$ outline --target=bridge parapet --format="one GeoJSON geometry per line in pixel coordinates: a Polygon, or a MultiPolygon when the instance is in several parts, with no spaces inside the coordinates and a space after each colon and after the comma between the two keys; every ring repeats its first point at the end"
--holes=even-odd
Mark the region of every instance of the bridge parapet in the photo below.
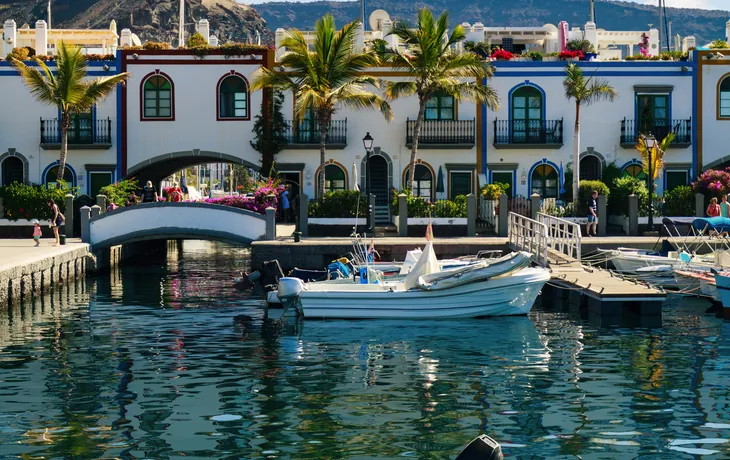
{"type": "Polygon", "coordinates": [[[161,203],[147,203],[122,208],[91,217],[89,221],[88,241],[94,249],[102,248],[129,242],[151,239],[203,239],[223,241],[242,244],[248,244],[256,240],[275,237],[275,225],[273,209],[264,216],[248,210],[213,204],[192,202],[180,203],[159,202],[161,203]],[[268,233],[267,226],[271,228],[268,233]]]}

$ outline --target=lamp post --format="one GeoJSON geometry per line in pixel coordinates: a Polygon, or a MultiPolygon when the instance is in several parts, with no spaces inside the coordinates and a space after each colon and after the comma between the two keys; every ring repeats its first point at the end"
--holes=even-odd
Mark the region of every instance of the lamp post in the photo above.
{"type": "Polygon", "coordinates": [[[373,233],[374,222],[373,209],[370,208],[370,183],[369,162],[373,144],[374,140],[368,131],[363,139],[363,145],[366,151],[365,174],[365,179],[366,197],[368,205],[368,215],[367,219],[368,225],[368,232],[373,233]]]}
{"type": "Polygon", "coordinates": [[[653,231],[653,160],[652,156],[654,147],[656,143],[656,138],[650,132],[645,139],[645,144],[648,154],[648,170],[647,185],[649,197],[648,210],[648,223],[649,231],[653,231]]]}

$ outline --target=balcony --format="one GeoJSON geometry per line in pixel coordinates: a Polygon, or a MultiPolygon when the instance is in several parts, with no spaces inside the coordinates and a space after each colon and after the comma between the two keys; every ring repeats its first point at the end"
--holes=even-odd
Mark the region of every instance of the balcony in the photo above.
{"type": "Polygon", "coordinates": [[[692,142],[692,124],[691,119],[675,120],[664,119],[643,121],[638,125],[635,120],[624,118],[621,122],[621,128],[620,143],[623,148],[633,149],[637,142],[640,134],[653,134],[659,143],[669,132],[673,132],[677,135],[670,145],[669,148],[686,148],[691,146],[692,142]]]}
{"type": "MultiPolygon", "coordinates": [[[[103,120],[76,119],[72,120],[68,133],[68,149],[72,150],[97,149],[109,149],[112,145],[112,120],[108,118],[103,120]]],[[[40,145],[44,150],[60,150],[61,140],[61,133],[58,119],[50,119],[48,120],[40,119],[40,136],[41,140],[40,145]]]]}
{"type": "MultiPolygon", "coordinates": [[[[422,121],[418,143],[420,147],[432,149],[436,149],[473,148],[475,144],[475,135],[476,125],[475,120],[426,120],[422,121]]],[[[406,126],[406,147],[412,148],[416,120],[407,119],[406,126]]]]}
{"type": "MultiPolygon", "coordinates": [[[[287,120],[287,129],[284,135],[287,149],[319,149],[321,138],[319,130],[319,124],[312,120],[303,120],[299,122],[287,120]]],[[[327,149],[341,150],[345,148],[347,144],[347,119],[342,120],[332,120],[327,134],[326,145],[327,149]]]]}
{"type": "Polygon", "coordinates": [[[563,146],[563,120],[502,120],[494,119],[494,147],[500,149],[557,149],[563,146]]]}

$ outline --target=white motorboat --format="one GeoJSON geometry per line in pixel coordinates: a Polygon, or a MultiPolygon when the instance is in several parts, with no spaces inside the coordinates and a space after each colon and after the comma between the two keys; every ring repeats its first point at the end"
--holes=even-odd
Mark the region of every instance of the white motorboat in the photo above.
{"type": "Polygon", "coordinates": [[[714,276],[718,293],[723,306],[723,312],[725,320],[730,320],[730,273],[726,272],[719,273],[715,271],[714,276]]]}
{"type": "Polygon", "coordinates": [[[347,318],[351,319],[400,318],[446,318],[523,315],[529,312],[537,296],[550,277],[549,271],[542,268],[529,268],[531,257],[530,253],[518,252],[495,260],[478,262],[453,270],[441,271],[430,241],[416,263],[405,278],[396,280],[379,279],[373,270],[368,272],[369,284],[326,282],[304,283],[296,278],[282,278],[279,282],[277,296],[286,310],[293,307],[306,318],[347,318]]]}

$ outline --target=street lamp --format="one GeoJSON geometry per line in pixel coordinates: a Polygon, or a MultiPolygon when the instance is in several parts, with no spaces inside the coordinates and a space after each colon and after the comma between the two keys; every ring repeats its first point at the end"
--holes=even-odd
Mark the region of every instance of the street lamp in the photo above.
{"type": "Polygon", "coordinates": [[[653,149],[656,144],[656,138],[650,132],[645,139],[645,144],[648,154],[648,170],[647,185],[649,197],[648,212],[648,223],[649,231],[653,231],[653,172],[652,168],[653,164],[652,153],[653,155],[653,149]]]}
{"type": "Polygon", "coordinates": [[[373,144],[374,140],[368,131],[363,139],[363,145],[366,151],[365,173],[366,185],[366,197],[368,205],[368,232],[373,233],[374,221],[373,211],[370,207],[370,183],[369,162],[371,154],[373,144]]]}

